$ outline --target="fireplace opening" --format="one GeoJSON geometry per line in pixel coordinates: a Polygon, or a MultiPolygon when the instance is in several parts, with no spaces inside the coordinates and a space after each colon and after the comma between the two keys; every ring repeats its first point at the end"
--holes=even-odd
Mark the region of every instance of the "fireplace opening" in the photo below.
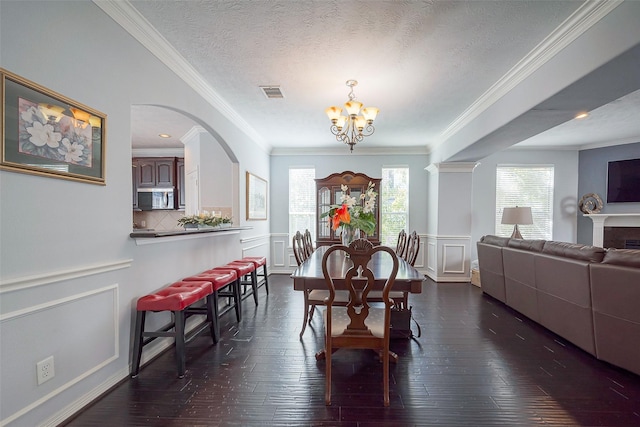
{"type": "Polygon", "coordinates": [[[640,249],[640,227],[623,227],[617,226],[615,227],[604,227],[604,236],[603,247],[607,248],[628,249],[640,249]]]}

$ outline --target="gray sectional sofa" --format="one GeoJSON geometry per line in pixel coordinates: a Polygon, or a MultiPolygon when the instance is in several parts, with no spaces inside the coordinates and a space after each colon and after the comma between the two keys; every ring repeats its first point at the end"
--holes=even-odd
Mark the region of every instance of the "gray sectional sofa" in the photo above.
{"type": "Polygon", "coordinates": [[[479,268],[483,292],[497,299],[591,354],[597,358],[640,375],[640,250],[607,249],[584,245],[550,241],[513,239],[486,235],[477,244],[479,268]]]}

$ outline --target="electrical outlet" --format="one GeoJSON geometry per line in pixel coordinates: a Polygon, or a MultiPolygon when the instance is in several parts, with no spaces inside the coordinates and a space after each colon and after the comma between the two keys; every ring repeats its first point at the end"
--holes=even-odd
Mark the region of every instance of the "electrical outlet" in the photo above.
{"type": "Polygon", "coordinates": [[[37,384],[40,385],[45,382],[51,379],[55,376],[54,365],[54,360],[53,356],[51,356],[37,363],[36,367],[37,369],[37,384]]]}

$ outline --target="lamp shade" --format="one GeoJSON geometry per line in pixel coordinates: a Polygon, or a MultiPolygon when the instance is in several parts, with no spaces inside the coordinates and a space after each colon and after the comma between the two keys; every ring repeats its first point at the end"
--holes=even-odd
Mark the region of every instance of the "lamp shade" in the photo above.
{"type": "Polygon", "coordinates": [[[345,103],[345,108],[347,111],[349,115],[357,115],[360,111],[361,107],[362,108],[363,104],[357,101],[351,100],[345,103]]]}
{"type": "Polygon", "coordinates": [[[375,119],[376,118],[378,113],[379,113],[379,109],[375,107],[367,107],[362,110],[362,113],[364,117],[368,122],[372,123],[375,119]]]}
{"type": "Polygon", "coordinates": [[[504,224],[518,224],[522,225],[533,224],[532,213],[530,207],[519,207],[505,207],[503,211],[501,223],[504,224]]]}
{"type": "Polygon", "coordinates": [[[337,120],[339,116],[340,116],[342,112],[342,108],[334,106],[332,106],[325,109],[325,113],[326,113],[330,120],[337,120]]]}

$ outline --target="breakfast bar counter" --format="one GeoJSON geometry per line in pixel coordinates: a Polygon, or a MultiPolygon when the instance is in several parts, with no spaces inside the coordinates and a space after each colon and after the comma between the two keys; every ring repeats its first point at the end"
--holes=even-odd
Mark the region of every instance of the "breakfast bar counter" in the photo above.
{"type": "Polygon", "coordinates": [[[215,237],[233,234],[238,234],[243,230],[249,230],[254,227],[234,227],[212,228],[195,229],[155,230],[142,230],[134,231],[128,235],[136,241],[136,245],[140,245],[160,243],[168,241],[174,241],[183,239],[202,238],[215,237]]]}

